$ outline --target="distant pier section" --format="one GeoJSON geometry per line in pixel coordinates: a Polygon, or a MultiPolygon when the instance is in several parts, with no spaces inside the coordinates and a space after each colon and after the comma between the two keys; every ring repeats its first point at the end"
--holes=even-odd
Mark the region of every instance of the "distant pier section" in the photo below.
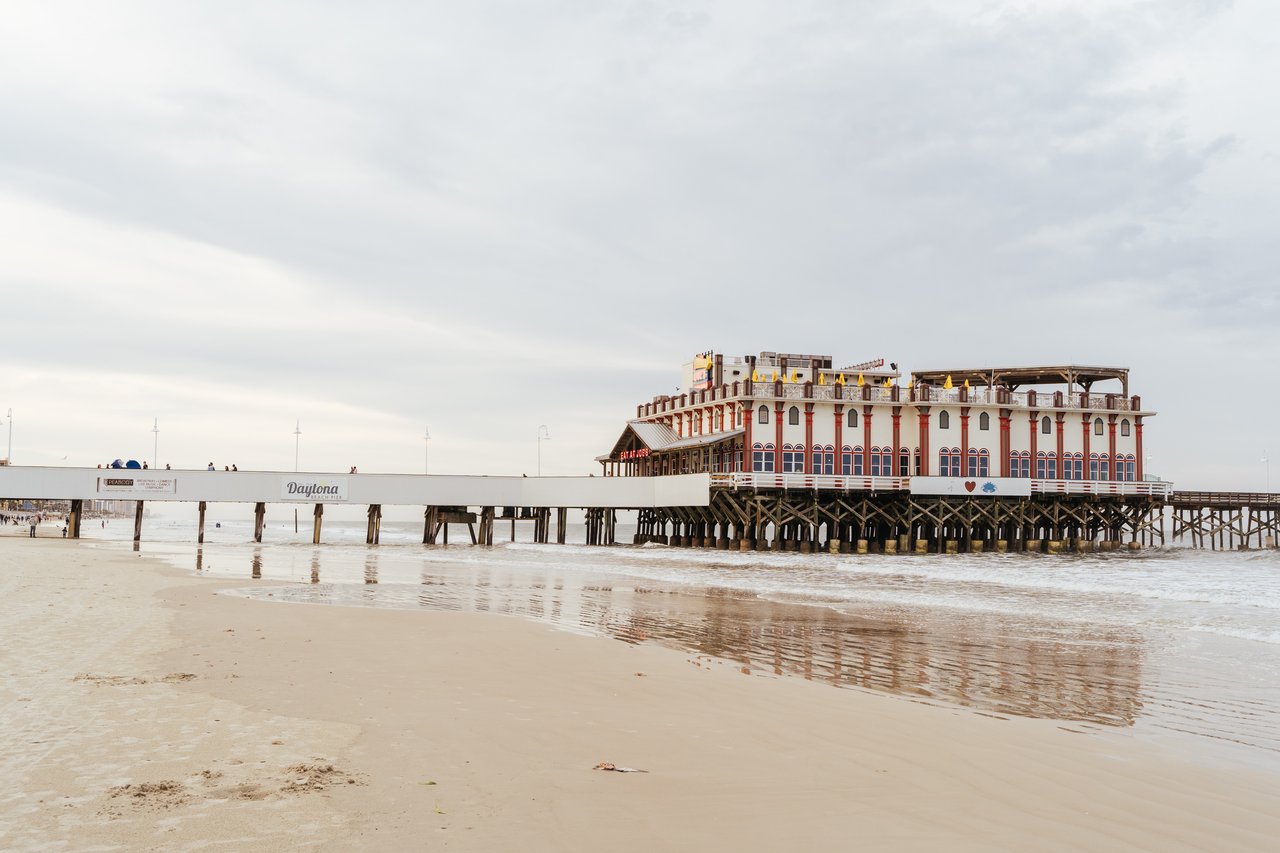
{"type": "Polygon", "coordinates": [[[370,544],[377,543],[383,506],[424,506],[424,543],[447,542],[449,524],[466,524],[475,544],[492,544],[494,522],[500,518],[529,520],[535,523],[535,542],[549,542],[551,510],[557,510],[557,542],[564,542],[568,508],[585,510],[588,544],[613,544],[617,510],[707,506],[710,502],[710,475],[702,473],[660,478],[554,477],[372,474],[355,474],[135,469],[104,469],[0,466],[0,496],[18,499],[71,501],[68,536],[79,537],[84,500],[137,500],[134,541],[141,539],[143,505],[148,501],[197,503],[199,515],[199,538],[202,542],[206,504],[214,502],[255,504],[255,540],[261,541],[267,503],[296,503],[313,505],[313,541],[319,544],[325,504],[367,505],[370,544]]]}

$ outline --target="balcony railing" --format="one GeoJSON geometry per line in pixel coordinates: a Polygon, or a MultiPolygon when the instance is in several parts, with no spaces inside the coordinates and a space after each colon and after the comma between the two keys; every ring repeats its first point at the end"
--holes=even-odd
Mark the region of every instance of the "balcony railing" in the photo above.
{"type": "MultiPolygon", "coordinates": [[[[883,492],[910,491],[910,477],[882,477],[756,472],[711,473],[711,486],[734,488],[839,491],[850,492],[883,492]]],[[[1032,495],[1045,494],[1141,496],[1167,498],[1172,492],[1172,482],[1063,480],[1031,479],[1032,495]]]]}
{"type": "Polygon", "coordinates": [[[1032,494],[1127,495],[1134,495],[1167,498],[1172,492],[1173,484],[1168,482],[1138,481],[1053,480],[1044,480],[1032,479],[1032,494]]]}
{"type": "Polygon", "coordinates": [[[923,385],[910,389],[898,386],[868,385],[822,385],[765,381],[741,381],[679,395],[654,403],[638,405],[638,417],[647,417],[745,398],[826,401],[836,401],[848,404],[866,403],[992,405],[1041,410],[1057,409],[1104,412],[1136,412],[1142,410],[1140,396],[1126,397],[1119,394],[1099,394],[1023,391],[1015,392],[990,388],[943,388],[923,385]]]}
{"type": "Polygon", "coordinates": [[[743,488],[853,491],[865,492],[904,491],[909,478],[893,477],[879,477],[756,472],[735,472],[710,475],[713,486],[743,488]]]}

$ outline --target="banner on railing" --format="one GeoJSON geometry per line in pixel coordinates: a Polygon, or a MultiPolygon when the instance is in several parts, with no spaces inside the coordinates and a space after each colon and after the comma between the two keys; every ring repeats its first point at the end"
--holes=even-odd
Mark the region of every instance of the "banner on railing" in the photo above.
{"type": "Polygon", "coordinates": [[[348,481],[345,477],[302,475],[286,476],[281,479],[281,498],[285,501],[297,501],[321,503],[328,502],[345,502],[348,498],[348,481]]]}
{"type": "Polygon", "coordinates": [[[932,477],[915,476],[910,478],[909,489],[912,494],[929,495],[966,495],[1000,497],[1031,496],[1032,480],[1028,478],[992,478],[932,477]]]}

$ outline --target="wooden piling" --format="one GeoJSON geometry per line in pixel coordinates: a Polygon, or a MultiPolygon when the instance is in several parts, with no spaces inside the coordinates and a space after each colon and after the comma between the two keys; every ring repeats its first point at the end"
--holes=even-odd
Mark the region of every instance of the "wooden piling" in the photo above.
{"type": "Polygon", "coordinates": [[[133,541],[135,544],[140,543],[144,506],[144,502],[138,499],[135,506],[135,519],[133,541]]]}
{"type": "Polygon", "coordinates": [[[321,536],[323,512],[324,504],[318,503],[314,505],[313,516],[313,544],[319,545],[321,541],[321,536]]]}
{"type": "Polygon", "coordinates": [[[73,499],[71,502],[68,524],[68,538],[80,538],[81,528],[81,523],[83,512],[83,500],[77,499],[73,499]]]}
{"type": "Polygon", "coordinates": [[[205,501],[198,502],[198,529],[197,540],[198,544],[203,544],[205,535],[205,518],[207,505],[205,501]]]}
{"type": "Polygon", "coordinates": [[[262,541],[265,524],[265,502],[258,502],[255,506],[255,516],[254,541],[260,543],[262,541]]]}

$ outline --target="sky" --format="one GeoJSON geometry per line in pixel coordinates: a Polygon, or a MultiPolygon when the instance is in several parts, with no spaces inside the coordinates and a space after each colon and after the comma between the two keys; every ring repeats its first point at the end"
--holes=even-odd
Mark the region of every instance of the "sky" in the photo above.
{"type": "Polygon", "coordinates": [[[707,348],[734,356],[766,350],[831,354],[842,364],[883,357],[909,369],[1068,363],[1130,366],[1132,391],[1159,413],[1147,426],[1148,470],[1187,488],[1263,489],[1271,453],[1280,485],[1278,364],[1280,123],[1272,89],[1280,74],[1280,5],[1266,0],[826,2],[296,2],[7,2],[0,37],[0,413],[16,464],[81,465],[157,455],[161,466],[293,470],[341,470],[421,472],[444,473],[537,473],[540,424],[543,474],[589,473],[640,403],[676,388],[682,363],[707,348]]]}

